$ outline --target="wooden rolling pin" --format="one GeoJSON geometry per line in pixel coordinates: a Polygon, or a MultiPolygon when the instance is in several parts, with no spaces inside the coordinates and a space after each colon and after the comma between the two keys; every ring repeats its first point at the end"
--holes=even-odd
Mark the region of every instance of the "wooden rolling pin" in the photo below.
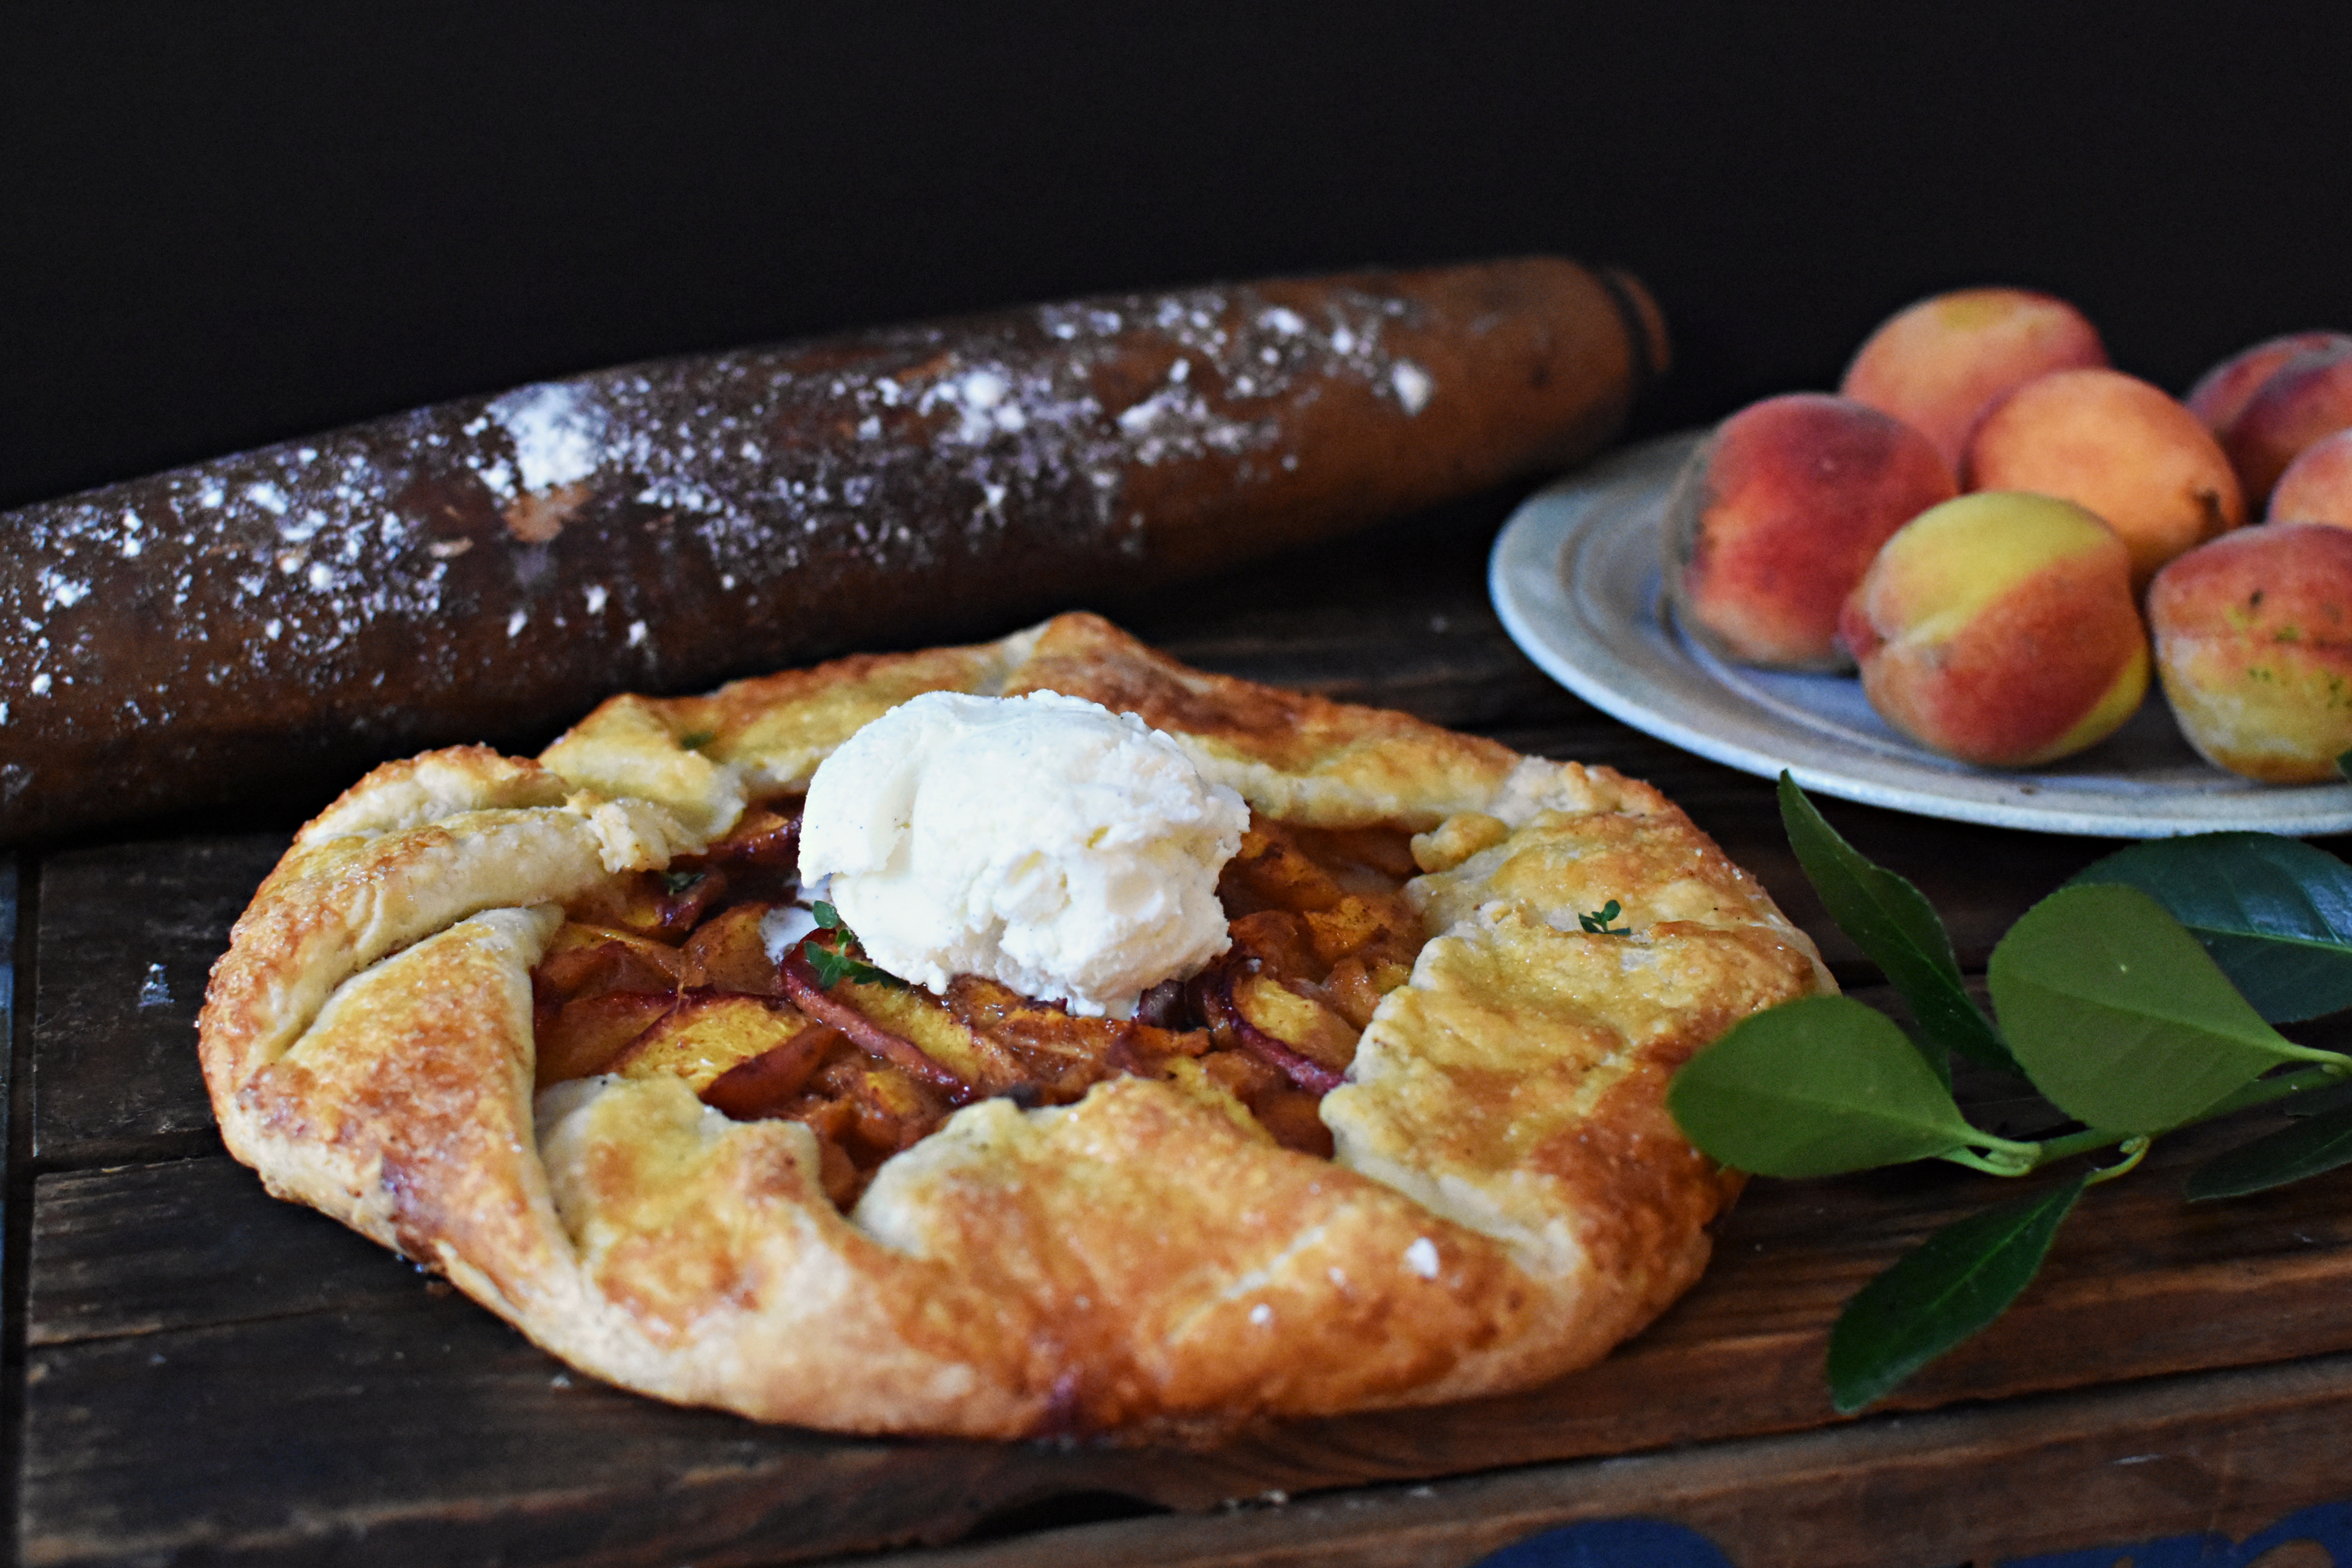
{"type": "Polygon", "coordinates": [[[1579,459],[1605,444],[1666,352],[1660,316],[1634,280],[1538,257],[1403,273],[1368,273],[1086,300],[761,349],[646,363],[457,401],[27,508],[8,515],[0,577],[0,842],[257,795],[314,803],[374,761],[448,742],[541,740],[615,689],[676,693],[856,648],[928,645],[1192,574],[1579,459]]]}

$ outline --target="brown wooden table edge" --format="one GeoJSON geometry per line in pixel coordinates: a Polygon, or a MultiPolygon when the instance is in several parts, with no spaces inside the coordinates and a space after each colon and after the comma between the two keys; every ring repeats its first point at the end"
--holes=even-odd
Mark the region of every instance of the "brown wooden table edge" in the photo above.
{"type": "Polygon", "coordinates": [[[26,1422],[26,1328],[34,1177],[28,1160],[31,1039],[30,1007],[18,1005],[19,995],[27,996],[34,921],[24,912],[31,882],[22,855],[0,852],[0,1151],[5,1151],[5,1175],[0,1182],[0,1495],[6,1499],[5,1544],[10,1563],[21,1561],[23,1465],[26,1422]]]}
{"type": "Polygon", "coordinates": [[[1322,1493],[1296,1500],[1273,1493],[1251,1506],[1074,1526],[992,1542],[912,1549],[856,1563],[943,1568],[1132,1568],[1178,1562],[1189,1568],[1464,1568],[1505,1547],[1567,1523],[1628,1518],[1674,1521],[1709,1538],[1735,1568],[1932,1568],[2114,1547],[2124,1561],[2134,1544],[2213,1532],[2240,1542],[2306,1508],[2352,1500],[2352,1479],[2326,1438],[2352,1429],[2352,1354],[1861,1420],[1818,1429],[1435,1480],[1322,1493]],[[2031,1508],[1983,1488],[1986,1465],[2007,1456],[2003,1489],[2067,1498],[2063,1509],[2031,1508]],[[1759,1485],[1777,1499],[1769,1511],[1752,1507],[1759,1485]],[[1899,1539],[1885,1527],[1899,1519],[1910,1532],[1899,1539]]]}

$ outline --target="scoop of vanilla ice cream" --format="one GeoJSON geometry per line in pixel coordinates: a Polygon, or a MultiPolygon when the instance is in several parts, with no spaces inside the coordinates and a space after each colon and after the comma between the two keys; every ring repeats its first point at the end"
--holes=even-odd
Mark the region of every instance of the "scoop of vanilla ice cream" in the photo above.
{"type": "Polygon", "coordinates": [[[998,700],[936,690],[917,697],[862,728],[819,766],[808,789],[801,836],[801,876],[805,886],[830,877],[828,897],[879,968],[936,991],[958,973],[989,976],[1034,998],[1063,1001],[1077,1015],[1129,1016],[1141,993],[1162,980],[1192,974],[1230,945],[1215,881],[1248,824],[1247,805],[1232,788],[1208,783],[1170,737],[1097,704],[1049,692],[998,700]]]}

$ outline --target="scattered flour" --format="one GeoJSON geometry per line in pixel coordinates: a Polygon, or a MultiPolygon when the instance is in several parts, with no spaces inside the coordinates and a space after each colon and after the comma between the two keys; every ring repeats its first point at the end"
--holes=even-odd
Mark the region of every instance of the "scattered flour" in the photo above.
{"type": "Polygon", "coordinates": [[[634,366],[415,412],[19,510],[0,575],[0,702],[12,721],[1,763],[13,785],[42,760],[13,736],[70,745],[171,721],[181,706],[250,682],[284,700],[290,683],[359,733],[386,722],[372,695],[390,668],[456,692],[481,678],[433,632],[452,613],[502,620],[518,660],[567,658],[583,637],[596,638],[643,682],[661,679],[666,621],[654,596],[665,581],[721,582],[749,614],[792,599],[785,580],[813,562],[919,577],[988,554],[1016,519],[1037,547],[1106,564],[1140,553],[1145,522],[1126,499],[1127,475],[1157,466],[1218,458],[1244,484],[1297,468],[1276,416],[1289,400],[1349,384],[1417,413],[1434,392],[1429,372],[1383,347],[1391,327],[1412,308],[1381,296],[1335,294],[1308,312],[1238,288],[1089,301],[1006,312],[978,331],[916,326],[871,332],[845,369],[834,355],[820,371],[793,346],[634,366]],[[55,700],[82,681],[138,694],[138,710],[64,713],[55,700]],[[1105,366],[1160,352],[1167,356],[1157,380],[1107,405],[1105,366]],[[598,586],[557,570],[569,529],[595,530],[598,586]],[[111,630],[128,616],[152,617],[174,634],[127,651],[111,630]]]}

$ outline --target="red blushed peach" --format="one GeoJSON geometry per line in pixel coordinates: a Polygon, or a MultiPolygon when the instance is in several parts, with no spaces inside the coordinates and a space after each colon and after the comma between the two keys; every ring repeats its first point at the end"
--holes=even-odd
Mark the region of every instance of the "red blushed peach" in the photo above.
{"type": "Polygon", "coordinates": [[[1916,303],[1884,322],[1864,342],[1844,374],[1841,394],[1887,413],[1922,431],[1957,471],[1969,433],[1989,405],[2027,381],[2057,370],[2106,365],[2108,357],[2094,327],[2074,307],[2052,296],[2010,288],[1982,288],[1947,292],[1916,303]]]}
{"type": "Polygon", "coordinates": [[[2182,731],[2202,754],[2221,767],[2267,783],[2321,783],[2340,779],[2336,759],[2352,747],[2352,530],[2291,522],[2242,531],[2186,553],[2158,574],[2147,605],[2163,689],[2182,731]]]}
{"type": "Polygon", "coordinates": [[[2319,330],[2284,335],[2257,343],[2217,363],[2200,377],[2182,401],[2210,431],[2218,433],[2229,426],[2263,382],[2291,359],[2309,351],[2352,345],[2352,337],[2338,331],[2319,330]]]}
{"type": "Polygon", "coordinates": [[[1884,542],[1913,516],[1957,493],[1953,473],[1923,436],[1879,411],[1826,395],[1797,394],[1766,399],[1729,417],[1694,456],[1669,500],[1664,536],[1666,583],[1683,626],[1727,658],[1777,668],[1837,671],[1853,666],[1835,637],[1840,608],[1884,542]]]}
{"type": "Polygon", "coordinates": [[[2284,469],[2300,452],[2323,437],[2352,426],[2352,345],[2312,350],[2290,358],[2261,385],[2219,437],[2237,471],[2249,504],[2262,506],[2284,469]]]}
{"type": "Polygon", "coordinates": [[[2268,516],[2271,522],[2316,522],[2352,529],[2352,428],[2319,439],[2298,455],[2281,476],[2271,495],[2268,516]]]}
{"type": "Polygon", "coordinates": [[[1963,468],[1964,482],[1972,489],[2035,491],[2079,502],[2113,528],[2130,550],[2135,589],[2143,588],[2159,567],[2185,551],[2245,521],[2245,509],[2236,476],[2216,439],[2186,407],[2145,381],[2105,368],[2052,373],[2015,390],[1987,413],[1970,437],[1963,468]]]}
{"type": "Polygon", "coordinates": [[[2018,767],[2046,763],[2095,744],[2129,718],[2146,694],[2149,665],[2147,644],[2131,586],[2129,552],[2111,529],[2083,507],[2053,497],[1990,490],[1962,497],[1924,512],[1889,540],[1844,608],[1840,632],[1860,662],[1864,694],[1887,723],[1937,752],[1979,765],[2018,767]]]}

